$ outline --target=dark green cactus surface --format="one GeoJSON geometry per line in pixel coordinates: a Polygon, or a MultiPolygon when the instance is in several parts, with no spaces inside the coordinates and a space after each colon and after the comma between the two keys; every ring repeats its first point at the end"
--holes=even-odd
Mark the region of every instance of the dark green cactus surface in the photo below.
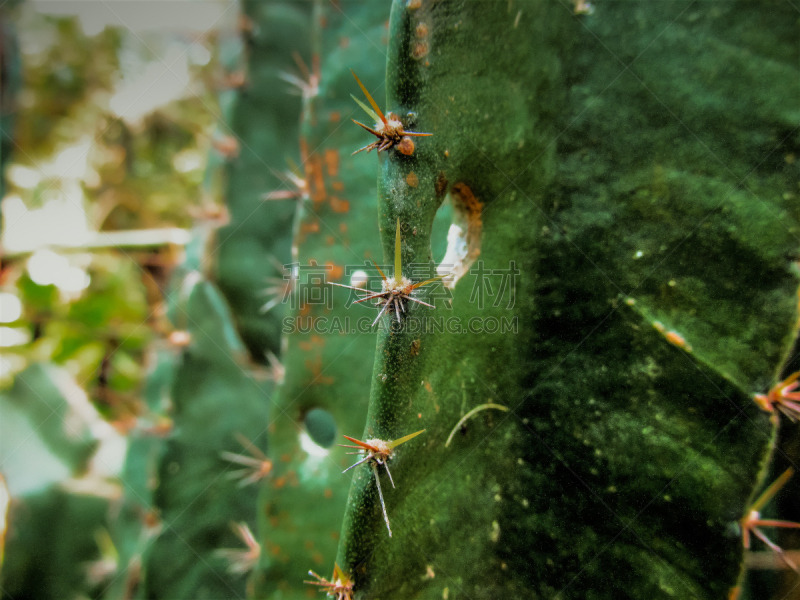
{"type": "Polygon", "coordinates": [[[393,2],[387,70],[388,108],[400,116],[415,113],[414,129],[435,135],[418,139],[411,157],[392,149],[379,158],[379,217],[386,263],[393,257],[397,218],[401,225],[403,265],[431,260],[430,226],[447,193],[463,226],[473,270],[455,283],[452,312],[440,305],[436,313],[466,328],[473,318],[482,333],[412,330],[429,309],[410,305],[405,326],[380,334],[364,438],[393,439],[425,427],[426,433],[398,450],[390,465],[397,489],[382,485],[395,537],[388,538],[371,470],[359,467],[350,494],[337,562],[355,577],[355,598],[726,598],[742,571],[743,548],[735,526],[759,484],[777,429],[751,399],[774,382],[796,333],[798,221],[798,53],[796,12],[783,3],[598,2],[592,15],[574,15],[572,4],[556,2],[487,3],[456,0],[393,2]],[[494,402],[510,409],[478,411],[445,443],[460,418],[472,408],[494,402]],[[516,320],[517,334],[490,333],[504,318],[516,320]]]}

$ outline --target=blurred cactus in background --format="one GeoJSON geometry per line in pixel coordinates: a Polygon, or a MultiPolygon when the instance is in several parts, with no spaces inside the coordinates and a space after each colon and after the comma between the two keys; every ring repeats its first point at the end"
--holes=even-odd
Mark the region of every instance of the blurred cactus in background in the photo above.
{"type": "Polygon", "coordinates": [[[752,3],[411,0],[212,0],[144,7],[136,2],[2,6],[2,262],[0,270],[0,515],[2,598],[214,599],[543,598],[786,598],[798,584],[795,530],[797,485],[796,396],[800,222],[800,13],[786,1],[752,3]]]}

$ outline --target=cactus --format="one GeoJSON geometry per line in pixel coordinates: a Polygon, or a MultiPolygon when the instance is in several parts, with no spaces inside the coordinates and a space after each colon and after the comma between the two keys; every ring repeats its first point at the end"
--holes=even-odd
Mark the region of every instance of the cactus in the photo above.
{"type": "Polygon", "coordinates": [[[229,160],[226,202],[230,216],[230,226],[220,229],[217,241],[217,277],[221,289],[230,303],[243,339],[254,358],[264,362],[264,351],[279,353],[283,306],[279,304],[269,311],[262,310],[271,299],[263,294],[270,278],[282,279],[283,275],[274,264],[288,264],[291,258],[292,224],[296,211],[296,203],[292,201],[264,201],[270,191],[289,187],[281,177],[286,168],[286,159],[298,154],[298,126],[301,104],[297,96],[286,92],[292,89],[279,75],[298,69],[291,55],[308,56],[306,33],[310,6],[305,3],[252,0],[244,3],[245,32],[248,67],[247,83],[238,91],[229,132],[239,141],[238,155],[229,160]]]}
{"type": "Polygon", "coordinates": [[[742,573],[742,534],[731,532],[760,487],[779,421],[752,401],[774,383],[797,332],[797,202],[797,60],[791,36],[792,9],[773,4],[771,13],[736,5],[687,7],[599,3],[595,14],[574,16],[559,3],[535,2],[499,6],[453,0],[396,0],[392,6],[386,107],[398,115],[415,114],[414,130],[434,133],[418,140],[412,156],[391,149],[379,156],[379,215],[385,262],[391,262],[399,218],[404,265],[431,261],[431,225],[448,193],[467,248],[457,263],[452,312],[437,309],[462,324],[518,323],[516,336],[412,329],[426,307],[409,306],[402,326],[380,333],[371,390],[365,438],[392,439],[424,427],[426,434],[399,451],[390,464],[396,488],[384,494],[394,536],[388,538],[372,473],[366,465],[356,468],[336,561],[353,580],[354,597],[603,598],[726,597],[742,573]],[[478,306],[492,268],[517,281],[497,305],[478,306]],[[737,35],[758,12],[759,24],[783,41],[765,46],[737,35]],[[675,75],[675,69],[690,63],[701,75],[675,75]],[[480,410],[463,420],[471,409],[493,403],[509,410],[480,410]]]}
{"type": "Polygon", "coordinates": [[[146,597],[179,598],[205,594],[211,598],[245,593],[245,581],[235,573],[225,573],[229,565],[216,554],[220,548],[237,545],[229,527],[230,520],[252,519],[256,490],[239,487],[226,476],[230,466],[220,455],[224,451],[238,451],[237,432],[258,444],[264,444],[260,436],[267,418],[268,382],[258,382],[242,368],[245,349],[234,328],[230,312],[219,293],[209,281],[196,284],[189,297],[186,310],[191,342],[184,352],[182,363],[176,372],[172,392],[174,430],[171,434],[159,467],[158,484],[154,497],[163,525],[161,533],[146,553],[147,574],[144,593],[146,597]]]}
{"type": "Polygon", "coordinates": [[[161,522],[155,506],[154,491],[158,484],[158,471],[166,446],[165,438],[171,428],[172,422],[166,413],[171,406],[171,396],[180,357],[173,347],[155,347],[150,356],[151,363],[142,395],[148,412],[142,421],[146,424],[128,433],[128,447],[124,466],[119,478],[123,484],[123,495],[110,522],[110,533],[117,555],[117,569],[114,577],[104,591],[104,597],[109,600],[138,597],[134,594],[143,590],[141,584],[146,578],[143,558],[161,528],[161,522]]]}
{"type": "Polygon", "coordinates": [[[355,332],[358,319],[366,319],[366,330],[375,315],[362,307],[344,308],[348,292],[313,283],[321,279],[349,284],[354,269],[372,271],[370,261],[378,258],[379,240],[375,225],[375,184],[373,156],[349,157],[364,137],[348,120],[361,112],[350,97],[354,81],[349,68],[355,68],[370,90],[380,89],[382,66],[378,60],[385,46],[386,8],[378,3],[360,3],[338,7],[326,2],[315,2],[311,31],[314,59],[321,61],[318,94],[305,97],[301,133],[302,157],[308,194],[303,200],[295,227],[295,261],[299,267],[285,335],[285,381],[279,390],[270,426],[270,447],[276,470],[261,494],[259,538],[266,544],[260,571],[255,575],[256,597],[304,594],[308,568],[325,570],[335,554],[351,477],[342,475],[347,459],[344,450],[335,445],[343,433],[358,434],[364,427],[367,399],[363,391],[371,381],[375,335],[355,332]],[[312,330],[312,323],[325,329],[312,330]]]}
{"type": "Polygon", "coordinates": [[[8,536],[2,582],[4,598],[35,598],[43,600],[56,600],[67,597],[92,597],[103,587],[93,578],[92,567],[101,558],[97,538],[109,509],[109,501],[105,498],[69,493],[55,486],[15,504],[10,511],[10,530],[8,536]]]}
{"type": "MultiPolygon", "coordinates": [[[[236,150],[215,159],[226,161],[227,184],[225,198],[231,224],[216,231],[200,226],[172,293],[171,320],[180,329],[188,329],[191,341],[171,389],[174,429],[160,463],[155,501],[163,520],[162,532],[146,553],[145,595],[163,598],[187,597],[205,593],[213,597],[242,596],[246,590],[246,574],[253,556],[246,560],[241,537],[253,543],[252,551],[259,553],[257,542],[243,532],[255,527],[256,486],[241,485],[259,480],[268,473],[241,473],[241,461],[264,450],[272,384],[254,369],[249,357],[265,362],[265,353],[279,352],[281,306],[265,314],[260,310],[266,301],[261,294],[277,264],[290,261],[291,221],[296,211],[295,203],[264,202],[265,193],[283,184],[277,174],[285,157],[297,143],[299,101],[290,95],[276,93],[277,74],[292,64],[290,42],[303,38],[297,33],[309,15],[302,6],[279,2],[249,2],[244,5],[245,57],[235,40],[220,40],[220,58],[229,72],[234,74],[246,57],[248,73],[239,89],[220,90],[219,102],[223,113],[218,132],[220,139],[235,140],[236,150]],[[202,273],[209,279],[195,286],[188,297],[182,289],[202,273]]],[[[210,165],[205,187],[211,187],[214,179],[210,165]]]]}
{"type": "MultiPolygon", "coordinates": [[[[157,343],[144,394],[147,414],[164,418],[163,439],[140,427],[130,434],[122,500],[84,498],[45,486],[84,469],[96,440],[44,426],[36,439],[45,465],[27,497],[11,509],[3,595],[176,598],[201,597],[301,598],[323,592],[340,600],[390,598],[735,598],[744,570],[744,546],[765,523],[751,512],[778,510],[798,483],[774,455],[777,441],[798,416],[795,367],[798,335],[799,143],[797,18],[791,7],[777,0],[752,8],[743,3],[556,3],[543,1],[393,0],[389,22],[387,5],[379,3],[246,1],[248,72],[243,88],[222,92],[224,152],[230,225],[214,233],[208,222],[198,227],[169,297],[169,319],[181,334],[157,343]],[[86,562],[99,556],[107,529],[120,565],[112,580],[86,582],[86,562]],[[384,276],[381,294],[358,294],[353,269],[384,276]],[[281,354],[277,388],[258,374],[267,353],[281,354]],[[306,59],[306,82],[294,72],[293,51],[306,59]],[[296,191],[281,176],[287,158],[301,164],[290,176],[296,191]],[[34,560],[45,546],[53,560],[34,560]],[[285,92],[297,85],[303,102],[285,92]]],[[[67,403],[37,365],[22,373],[1,400],[3,441],[53,412],[37,400],[57,398],[59,418],[67,403]]],[[[239,45],[221,41],[222,60],[238,60],[239,45]]],[[[218,173],[209,168],[205,192],[212,194],[218,173]]]]}

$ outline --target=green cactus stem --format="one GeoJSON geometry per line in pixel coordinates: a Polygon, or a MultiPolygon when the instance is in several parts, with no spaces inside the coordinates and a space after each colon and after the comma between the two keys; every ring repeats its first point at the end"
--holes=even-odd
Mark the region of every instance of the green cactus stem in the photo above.
{"type": "Polygon", "coordinates": [[[393,256],[398,219],[403,232],[402,264],[431,262],[431,231],[438,209],[448,195],[461,233],[451,311],[443,328],[424,327],[422,307],[410,306],[403,323],[380,333],[364,438],[389,439],[424,426],[426,435],[391,464],[396,489],[387,490],[385,501],[394,536],[386,537],[378,495],[368,470],[355,470],[337,561],[354,579],[354,595],[366,598],[726,598],[743,570],[743,539],[730,535],[760,485],[776,434],[776,423],[752,399],[772,385],[797,333],[797,303],[798,165],[783,158],[798,149],[796,97],[800,80],[791,8],[771,3],[770,13],[746,6],[598,2],[593,15],[573,15],[572,5],[539,1],[498,4],[454,0],[393,2],[387,68],[388,109],[409,120],[403,125],[433,134],[409,156],[392,149],[379,155],[379,218],[385,257],[393,256]],[[464,422],[447,447],[447,437],[472,408],[485,404],[507,406],[508,412],[483,410],[464,422]]]}
{"type": "Polygon", "coordinates": [[[375,333],[369,329],[376,312],[362,304],[348,307],[343,293],[326,282],[354,284],[361,274],[378,277],[371,263],[378,257],[380,242],[375,226],[376,192],[374,156],[362,153],[351,159],[349,154],[363,145],[364,131],[349,122],[360,110],[350,97],[356,85],[349,69],[354,69],[371,92],[382,89],[383,75],[382,57],[386,47],[387,6],[373,2],[341,3],[315,2],[311,28],[313,55],[311,62],[320,64],[317,93],[305,96],[301,131],[302,165],[307,190],[296,222],[293,261],[298,266],[287,305],[282,361],[286,377],[278,393],[270,424],[270,457],[275,465],[259,499],[259,538],[265,545],[260,567],[254,577],[255,598],[304,598],[310,588],[303,583],[308,570],[322,571],[334,561],[351,478],[341,472],[350,462],[344,450],[335,445],[341,434],[363,431],[375,348],[375,333]]]}

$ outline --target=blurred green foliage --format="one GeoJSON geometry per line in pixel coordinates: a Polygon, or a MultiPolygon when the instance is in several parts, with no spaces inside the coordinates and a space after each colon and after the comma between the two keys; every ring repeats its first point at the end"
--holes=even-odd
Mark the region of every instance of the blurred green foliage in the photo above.
{"type": "MultiPolygon", "coordinates": [[[[797,336],[800,51],[797,15],[787,3],[599,2],[396,0],[389,4],[356,0],[246,0],[219,13],[225,24],[199,35],[108,27],[87,36],[79,19],[40,15],[33,4],[0,8],[2,74],[0,162],[6,176],[0,294],[20,300],[21,314],[2,323],[0,469],[12,494],[1,586],[4,598],[301,598],[319,591],[304,585],[309,567],[328,577],[335,560],[354,577],[356,598],[726,598],[744,567],[738,520],[768,475],[779,428],[751,399],[791,372],[797,336]],[[453,296],[435,309],[408,304],[406,316],[514,324],[513,333],[407,330],[384,315],[381,327],[357,335],[347,326],[376,314],[314,277],[349,285],[354,270],[392,272],[398,222],[405,276],[414,264],[455,261],[457,284],[419,289],[453,296]],[[349,154],[374,140],[350,118],[372,125],[349,95],[362,97],[349,70],[354,69],[380,105],[420,132],[412,153],[349,154]],[[390,440],[424,428],[425,434],[399,449],[382,488],[395,537],[389,539],[372,472],[366,464],[342,475],[354,459],[336,445],[343,435],[390,440]],[[189,79],[170,100],[148,106],[146,72],[185,67],[189,79]],[[175,228],[158,243],[134,232],[175,228]],[[511,268],[514,282],[484,281],[511,268]],[[115,245],[113,234],[133,232],[135,240],[115,245]],[[185,55],[164,58],[177,44],[185,55]]],[[[782,428],[779,470],[798,453],[782,428]]],[[[751,597],[767,597],[775,582],[752,579],[751,597]]],[[[769,514],[793,514],[777,501],[769,514]]]]}
{"type": "MultiPolygon", "coordinates": [[[[15,124],[13,140],[3,137],[3,164],[7,185],[3,211],[18,204],[25,208],[4,221],[1,293],[18,298],[23,308],[18,318],[4,323],[20,338],[3,352],[1,377],[4,418],[3,467],[13,499],[9,514],[8,553],[2,576],[4,598],[52,598],[81,597],[130,598],[144,590],[145,554],[162,525],[155,499],[162,454],[169,451],[164,439],[172,429],[174,380],[180,377],[181,351],[193,323],[185,317],[193,311],[207,329],[219,321],[198,316],[183,284],[208,268],[207,246],[210,231],[226,217],[220,205],[224,141],[217,132],[217,87],[229,85],[219,60],[226,37],[237,32],[214,29],[190,40],[169,32],[136,32],[113,26],[88,36],[77,18],[44,15],[31,3],[3,12],[4,33],[12,18],[19,33],[19,69],[3,71],[4,80],[17,75],[20,87],[3,86],[3,130],[12,116],[15,124]],[[138,118],[131,117],[123,93],[126,82],[150,68],[164,66],[164,50],[177,43],[211,57],[197,62],[181,55],[190,73],[190,88],[138,118]],[[86,239],[105,240],[99,234],[196,225],[198,245],[188,245],[189,264],[172,276],[185,257],[182,243],[149,242],[153,235],[128,236],[124,248],[86,246],[86,239]],[[34,264],[42,246],[21,246],[41,236],[49,227],[60,266],[87,273],[88,288],[76,289],[45,281],[34,264]],[[111,426],[74,414],[86,390],[94,407],[111,426]],[[53,207],[78,218],[59,228],[53,207]],[[89,426],[89,438],[74,437],[89,426]]],[[[201,286],[218,312],[224,302],[201,286]]],[[[230,322],[222,341],[239,339],[230,322]]],[[[209,450],[214,469],[222,470],[217,450],[209,450]]],[[[4,58],[10,57],[9,35],[4,35],[4,58]]],[[[226,431],[224,443],[231,444],[232,434],[226,431]]]]}
{"type": "MultiPolygon", "coordinates": [[[[207,87],[200,95],[191,94],[160,107],[137,123],[130,123],[113,112],[108,104],[121,84],[120,54],[135,62],[160,61],[139,35],[110,26],[93,36],[86,36],[76,18],[58,18],[35,13],[35,8],[24,5],[15,13],[21,27],[22,84],[16,102],[13,162],[8,169],[9,195],[19,197],[30,212],[58,200],[83,213],[89,232],[188,226],[212,206],[220,184],[205,176],[206,157],[212,150],[215,90],[207,87]],[[77,188],[79,196],[68,196],[77,188]]],[[[76,247],[66,255],[70,265],[85,270],[91,281],[85,292],[66,292],[52,284],[36,283],[29,274],[28,254],[5,250],[3,289],[20,297],[24,313],[11,326],[28,331],[30,342],[10,348],[3,373],[5,382],[29,360],[51,360],[66,367],[92,394],[109,419],[126,418],[142,409],[124,398],[142,384],[144,351],[157,333],[167,334],[172,327],[163,318],[164,292],[172,269],[180,257],[180,248],[167,246],[83,251],[78,238],[76,247]]],[[[198,82],[209,81],[220,66],[214,59],[193,73],[198,82]]],[[[4,233],[6,243],[19,227],[31,227],[24,219],[17,219],[4,233]]]]}

